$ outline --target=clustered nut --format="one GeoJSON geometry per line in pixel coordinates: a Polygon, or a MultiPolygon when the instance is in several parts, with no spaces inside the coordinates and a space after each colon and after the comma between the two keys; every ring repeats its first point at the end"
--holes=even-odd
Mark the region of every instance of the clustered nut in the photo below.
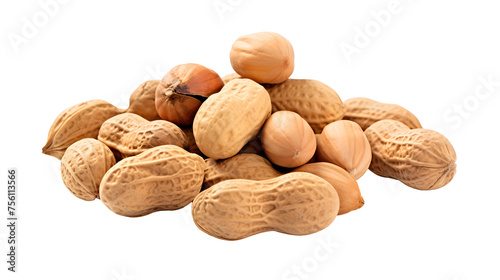
{"type": "Polygon", "coordinates": [[[314,156],[316,149],[316,142],[314,132],[307,122],[295,112],[287,111],[279,111],[272,114],[267,120],[262,129],[261,139],[264,152],[271,162],[277,165],[290,168],[301,166],[306,163],[314,156]]]}
{"type": "Polygon", "coordinates": [[[180,147],[172,145],[161,145],[147,150],[139,155],[127,158],[117,163],[107,172],[102,180],[100,188],[100,197],[103,203],[112,211],[120,215],[134,217],[146,215],[156,211],[167,210],[177,210],[189,204],[200,191],[202,186],[205,162],[200,156],[188,152],[180,147]]]}
{"type": "Polygon", "coordinates": [[[209,157],[216,159],[222,159],[231,157],[237,154],[246,143],[256,136],[264,123],[271,113],[271,101],[269,95],[263,86],[249,79],[234,79],[224,86],[220,92],[211,96],[201,105],[193,123],[193,131],[196,142],[202,153],[209,157]]]}
{"type": "Polygon", "coordinates": [[[53,123],[49,131],[46,145],[42,149],[42,153],[61,159],[69,146],[78,141],[85,138],[97,138],[99,130],[103,122],[114,116],[124,112],[124,111],[105,101],[101,100],[91,100],[73,106],[61,112],[53,123]]]}
{"type": "Polygon", "coordinates": [[[231,64],[236,73],[245,78],[248,78],[262,84],[277,84],[285,81],[292,75],[294,68],[294,52],[291,43],[285,38],[279,34],[271,32],[259,32],[242,36],[235,41],[230,52],[230,58],[231,64]]]}
{"type": "Polygon", "coordinates": [[[450,142],[440,133],[423,128],[416,116],[401,106],[359,97],[342,101],[336,91],[326,84],[312,79],[290,79],[294,66],[294,53],[290,42],[281,35],[270,32],[260,32],[239,37],[230,50],[230,61],[235,73],[220,77],[216,72],[198,64],[191,63],[175,66],[160,80],[146,81],[132,92],[128,109],[120,109],[105,101],[93,100],[78,104],[61,112],[50,128],[47,141],[41,152],[61,159],[61,175],[66,188],[79,199],[90,201],[97,198],[114,213],[128,217],[138,217],[161,211],[180,209],[190,204],[194,223],[203,232],[222,240],[237,240],[268,231],[297,235],[313,234],[329,226],[336,217],[361,208],[365,203],[358,181],[369,169],[376,175],[396,179],[416,190],[433,190],[447,185],[456,174],[456,154],[450,142]]]}
{"type": "Polygon", "coordinates": [[[68,147],[61,160],[61,174],[63,182],[71,192],[80,199],[90,201],[99,198],[99,187],[102,179],[105,174],[116,162],[115,158],[111,150],[104,143],[92,138],[85,138],[74,143],[68,147]]]}
{"type": "Polygon", "coordinates": [[[235,179],[223,181],[200,193],[192,203],[192,213],[194,221],[197,227],[208,234],[221,239],[232,240],[242,239],[255,234],[271,230],[289,234],[302,235],[314,233],[325,228],[333,222],[339,210],[339,197],[334,188],[325,180],[310,173],[298,172],[294,172],[270,179],[258,181],[241,179],[235,179]]]}
{"type": "Polygon", "coordinates": [[[363,131],[357,123],[345,120],[339,120],[328,125],[324,128],[318,139],[317,158],[319,161],[330,162],[343,168],[349,172],[355,179],[359,179],[368,170],[372,157],[370,145],[363,131]]]}
{"type": "Polygon", "coordinates": [[[394,178],[411,187],[422,190],[428,190],[440,188],[449,183],[456,172],[456,154],[452,145],[442,134],[432,130],[419,128],[415,129],[411,129],[400,121],[392,120],[381,120],[370,126],[365,132],[371,146],[373,155],[373,159],[370,165],[370,170],[379,176],[394,178]]]}
{"type": "Polygon", "coordinates": [[[201,65],[190,63],[176,66],[165,75],[159,84],[156,90],[156,100],[155,98],[156,109],[161,118],[181,126],[188,126],[192,125],[196,112],[204,100],[209,96],[219,91],[224,84],[217,73],[201,65]]]}
{"type": "Polygon", "coordinates": [[[173,123],[163,120],[148,121],[140,116],[132,113],[123,113],[107,120],[102,124],[98,135],[98,139],[110,147],[117,154],[122,158],[137,155],[149,149],[157,146],[170,144],[178,146],[185,149],[189,143],[187,137],[181,129],[173,123]]]}

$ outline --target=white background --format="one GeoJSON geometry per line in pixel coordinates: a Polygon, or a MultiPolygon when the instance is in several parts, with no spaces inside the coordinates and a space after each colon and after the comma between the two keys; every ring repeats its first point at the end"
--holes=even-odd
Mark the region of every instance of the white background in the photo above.
{"type": "MultiPolygon", "coordinates": [[[[13,166],[19,169],[19,219],[18,273],[9,273],[5,262],[7,230],[3,217],[0,229],[0,279],[101,279],[105,280],[196,279],[417,279],[435,280],[500,279],[500,203],[498,122],[500,99],[500,6],[498,1],[461,1],[401,0],[392,5],[390,0],[336,1],[258,1],[254,0],[152,1],[62,1],[47,12],[42,6],[50,0],[30,1],[1,1],[0,8],[1,175],[3,184],[7,181],[7,168],[13,166]],[[65,187],[60,179],[58,159],[41,154],[51,123],[61,111],[75,104],[92,99],[103,99],[123,108],[127,107],[129,94],[144,80],[160,78],[176,64],[195,62],[213,69],[222,76],[232,72],[229,60],[230,46],[238,36],[259,31],[276,31],[290,40],[295,50],[296,66],[292,78],[310,78],[320,80],[335,89],[343,99],[360,96],[404,106],[418,116],[424,127],[441,131],[453,144],[458,155],[456,176],[448,186],[434,191],[417,191],[393,180],[381,178],[369,172],[358,181],[366,203],[363,208],[339,217],[325,230],[308,236],[293,236],[272,232],[260,234],[235,242],[222,241],[207,235],[197,229],[190,216],[190,205],[180,211],[158,212],[138,219],[116,216],[99,201],[87,202],[77,199],[65,187]],[[388,4],[398,7],[383,24],[375,23],[375,15],[388,10],[388,4]],[[355,54],[346,57],[341,47],[347,44],[357,48],[355,54]],[[480,80],[489,78],[497,83],[487,91],[480,80]],[[370,33],[369,41],[362,42],[358,30],[370,33]],[[23,31],[32,22],[37,30],[23,31]],[[213,5],[225,6],[227,11],[218,11],[213,5]]],[[[0,216],[6,217],[6,191],[4,187],[0,197],[0,216]]]]}

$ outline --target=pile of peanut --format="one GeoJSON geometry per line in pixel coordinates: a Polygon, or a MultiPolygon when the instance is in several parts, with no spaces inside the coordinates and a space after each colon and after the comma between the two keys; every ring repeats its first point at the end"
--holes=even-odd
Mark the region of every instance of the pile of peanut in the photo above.
{"type": "Polygon", "coordinates": [[[412,113],[398,105],[381,103],[367,98],[353,98],[343,102],[332,88],[321,82],[309,79],[290,79],[294,66],[294,53],[290,42],[278,33],[262,32],[239,37],[233,45],[230,54],[231,64],[236,73],[221,78],[216,72],[198,64],[185,64],[174,67],[161,80],[151,80],[140,85],[131,95],[129,109],[120,109],[105,101],[94,100],[75,105],[61,112],[50,129],[47,142],[42,151],[61,160],[61,172],[64,184],[78,198],[89,201],[99,198],[113,213],[130,217],[139,217],[158,211],[180,209],[190,204],[194,222],[201,231],[220,239],[235,240],[271,230],[299,236],[314,233],[328,227],[337,216],[358,209],[364,204],[357,181],[369,169],[377,175],[396,179],[415,189],[430,190],[442,187],[451,181],[456,171],[456,154],[450,142],[440,133],[424,128],[412,113]]]}

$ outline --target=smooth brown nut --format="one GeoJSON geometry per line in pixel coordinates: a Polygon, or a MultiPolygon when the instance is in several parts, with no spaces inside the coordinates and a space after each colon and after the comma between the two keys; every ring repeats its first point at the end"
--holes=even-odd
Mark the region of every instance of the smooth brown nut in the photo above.
{"type": "Polygon", "coordinates": [[[157,88],[155,101],[156,109],[161,118],[181,126],[188,126],[192,125],[196,112],[204,100],[212,94],[220,91],[224,84],[218,74],[212,70],[198,64],[190,63],[176,66],[169,71],[163,78],[157,88]]]}
{"type": "Polygon", "coordinates": [[[356,97],[346,100],[344,103],[346,110],[344,117],[345,120],[350,120],[356,122],[364,131],[372,124],[380,120],[389,119],[400,121],[412,129],[417,128],[422,128],[422,127],[418,119],[408,110],[398,105],[378,102],[367,98],[356,97]]]}
{"type": "Polygon", "coordinates": [[[86,138],[76,142],[69,146],[61,160],[61,171],[62,179],[65,185],[70,191],[74,195],[82,200],[91,201],[99,197],[99,186],[103,177],[108,170],[116,163],[115,158],[111,150],[104,143],[92,138],[86,138]]]}
{"type": "Polygon", "coordinates": [[[53,156],[59,159],[63,157],[64,153],[68,147],[79,140],[86,138],[97,138],[99,130],[103,122],[110,118],[123,112],[124,111],[105,101],[101,100],[92,100],[72,106],[59,114],[50,128],[46,145],[42,149],[42,153],[53,156]]]}
{"type": "Polygon", "coordinates": [[[100,197],[103,203],[112,211],[117,214],[130,217],[144,216],[153,212],[165,210],[174,210],[182,208],[191,202],[200,191],[203,181],[205,162],[200,156],[190,153],[179,147],[172,145],[163,145],[148,150],[138,155],[124,159],[111,168],[105,175],[100,186],[100,197]]]}
{"type": "Polygon", "coordinates": [[[257,135],[262,126],[271,113],[271,103],[268,92],[260,85],[249,79],[242,78],[233,80],[224,86],[220,92],[209,97],[200,107],[195,117],[193,125],[193,131],[197,145],[202,152],[208,157],[216,159],[222,159],[231,157],[237,154],[248,141],[257,135]]]}
{"type": "Polygon", "coordinates": [[[314,132],[307,122],[297,113],[289,111],[279,111],[272,114],[263,126],[261,134],[262,147],[268,159],[275,164],[284,167],[290,168],[297,167],[306,163],[313,157],[316,150],[316,141],[314,132]]]}
{"type": "Polygon", "coordinates": [[[305,79],[290,79],[280,84],[266,87],[270,95],[272,104],[273,112],[284,110],[292,111],[297,113],[309,123],[315,133],[319,134],[326,125],[337,120],[342,119],[345,111],[343,102],[338,95],[333,89],[321,82],[315,80],[305,79]]]}
{"type": "Polygon", "coordinates": [[[136,114],[128,113],[124,113],[109,119],[102,124],[99,132],[98,139],[120,154],[122,158],[137,155],[153,147],[170,144],[178,146],[182,148],[186,148],[188,144],[187,138],[183,131],[177,126],[170,122],[162,120],[149,121],[136,114]]]}
{"type": "Polygon", "coordinates": [[[283,174],[274,169],[272,165],[267,159],[255,154],[238,154],[228,159],[220,160],[215,160],[210,158],[205,160],[206,163],[205,176],[202,190],[206,189],[222,181],[232,179],[264,180],[274,178],[283,174]]]}
{"type": "Polygon", "coordinates": [[[143,83],[131,94],[130,98],[129,107],[126,112],[136,114],[150,121],[157,120],[161,119],[156,110],[155,101],[155,93],[159,83],[160,83],[160,80],[150,80],[143,83]]]}
{"type": "Polygon", "coordinates": [[[307,172],[318,176],[329,182],[335,189],[339,197],[340,205],[338,216],[360,208],[364,205],[364,200],[361,195],[359,187],[355,179],[344,169],[331,163],[323,162],[317,162],[315,163],[308,163],[292,171],[295,172],[307,172]]]}
{"type": "Polygon", "coordinates": [[[236,73],[246,78],[249,78],[259,83],[268,83],[273,84],[280,83],[288,79],[293,72],[294,68],[294,54],[293,47],[287,39],[277,33],[269,32],[261,32],[242,36],[237,39],[232,46],[230,57],[231,64],[236,73]]]}
{"type": "Polygon", "coordinates": [[[200,193],[194,200],[192,206],[192,216],[197,227],[209,235],[226,240],[235,240],[242,239],[261,232],[272,231],[295,235],[303,235],[315,233],[325,228],[333,222],[339,210],[339,198],[335,190],[327,181],[313,174],[300,172],[293,172],[273,179],[258,181],[239,179],[223,181],[200,193]]]}
{"type": "Polygon", "coordinates": [[[323,130],[318,141],[317,155],[319,161],[324,161],[332,163],[341,167],[348,171],[357,181],[369,168],[372,156],[370,144],[367,139],[360,126],[354,122],[346,120],[340,120],[327,125],[323,130]]]}
{"type": "Polygon", "coordinates": [[[421,190],[430,190],[440,188],[444,186],[451,181],[456,172],[456,154],[454,149],[450,142],[441,134],[435,131],[427,129],[411,129],[401,122],[393,120],[381,120],[371,125],[365,132],[372,149],[372,161],[370,166],[370,170],[379,176],[394,178],[413,188],[421,190]]]}

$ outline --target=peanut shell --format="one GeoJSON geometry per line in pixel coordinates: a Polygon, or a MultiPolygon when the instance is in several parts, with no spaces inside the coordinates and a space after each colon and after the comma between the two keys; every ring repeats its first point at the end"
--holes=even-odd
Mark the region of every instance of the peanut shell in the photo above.
{"type": "Polygon", "coordinates": [[[97,138],[102,123],[108,119],[125,111],[105,101],[101,100],[92,100],[72,106],[59,114],[49,130],[48,137],[46,145],[42,149],[42,153],[61,159],[66,149],[72,144],[84,138],[97,138]]]}
{"type": "Polygon", "coordinates": [[[292,111],[297,113],[308,122],[315,132],[319,134],[326,125],[337,120],[342,119],[345,111],[342,101],[336,92],[324,83],[315,80],[305,79],[289,79],[284,82],[276,85],[266,85],[271,98],[273,112],[284,110],[292,111]]]}
{"type": "Polygon", "coordinates": [[[102,201],[109,209],[117,214],[130,217],[144,216],[153,212],[165,210],[174,210],[182,208],[191,202],[200,191],[203,181],[205,162],[200,156],[190,153],[175,145],[161,145],[147,150],[139,155],[123,159],[114,166],[105,174],[100,186],[100,196],[102,201]]]}
{"type": "Polygon", "coordinates": [[[293,172],[270,180],[259,181],[236,179],[223,181],[200,193],[192,203],[192,213],[195,224],[201,230],[208,234],[221,239],[230,240],[242,239],[261,232],[272,231],[296,235],[303,235],[315,233],[325,228],[333,222],[339,210],[339,198],[335,190],[327,181],[313,174],[300,172],[293,172]]]}

